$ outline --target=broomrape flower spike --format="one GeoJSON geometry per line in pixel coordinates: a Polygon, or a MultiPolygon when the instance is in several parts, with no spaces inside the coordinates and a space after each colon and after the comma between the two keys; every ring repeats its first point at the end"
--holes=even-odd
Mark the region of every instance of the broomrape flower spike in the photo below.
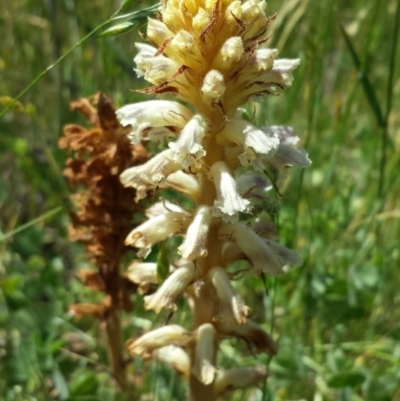
{"type": "MultiPolygon", "coordinates": [[[[268,25],[275,17],[265,16],[266,2],[259,0],[161,0],[162,7],[157,19],[149,19],[147,33],[148,43],[136,45],[138,52],[135,58],[136,72],[152,85],[138,92],[156,96],[156,100],[126,106],[117,111],[122,125],[130,128],[130,138],[134,143],[144,140],[168,143],[168,148],[155,155],[144,165],[130,168],[121,175],[121,183],[136,189],[136,201],[161,188],[175,190],[190,198],[194,207],[188,210],[166,203],[147,210],[148,219],[129,234],[126,243],[138,249],[138,256],[147,257],[153,245],[174,235],[181,235],[183,239],[176,252],[182,259],[172,262],[176,268],[154,294],[145,297],[145,307],[158,313],[163,310],[175,311],[177,300],[183,293],[193,308],[194,329],[191,333],[176,325],[161,327],[128,344],[130,352],[148,358],[157,355],[188,379],[191,401],[215,400],[218,395],[233,389],[256,385],[265,374],[255,367],[240,371],[221,370],[216,366],[218,345],[222,338],[235,337],[249,344],[253,350],[274,355],[278,350],[273,338],[258,324],[247,317],[249,310],[231,282],[230,265],[238,259],[248,261],[252,273],[278,276],[285,273],[289,267],[301,264],[301,258],[293,251],[275,242],[276,229],[263,212],[261,216],[246,216],[246,223],[240,220],[242,215],[261,210],[270,201],[267,192],[274,187],[265,175],[265,170],[276,170],[279,185],[286,176],[289,167],[307,168],[311,163],[304,149],[296,148],[298,140],[290,127],[257,127],[241,117],[239,108],[254,96],[275,95],[292,84],[294,71],[301,61],[297,59],[277,59],[278,50],[268,48],[268,25]],[[174,362],[173,354],[180,355],[180,363],[174,362]],[[243,373],[241,382],[234,378],[243,373]]],[[[143,274],[135,267],[130,269],[130,275],[144,291],[157,280],[152,265],[143,265],[143,274]]]]}

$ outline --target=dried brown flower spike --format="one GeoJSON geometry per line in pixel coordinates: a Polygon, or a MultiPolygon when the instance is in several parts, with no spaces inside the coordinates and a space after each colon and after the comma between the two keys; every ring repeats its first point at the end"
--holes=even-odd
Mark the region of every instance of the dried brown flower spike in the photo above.
{"type": "Polygon", "coordinates": [[[76,211],[71,213],[70,240],[84,242],[87,251],[98,271],[79,271],[78,276],[85,285],[95,290],[103,291],[106,295],[101,305],[85,304],[70,305],[70,310],[79,315],[94,315],[103,320],[106,329],[110,357],[114,375],[121,388],[128,389],[123,358],[123,351],[120,324],[119,310],[130,311],[134,308],[129,298],[130,282],[120,275],[120,261],[127,248],[124,243],[127,234],[134,228],[131,217],[139,211],[139,205],[132,201],[136,195],[136,190],[122,187],[118,177],[126,168],[144,163],[149,158],[142,144],[132,145],[127,137],[130,127],[123,127],[117,119],[114,107],[109,99],[100,93],[88,99],[82,98],[71,103],[71,108],[83,113],[92,125],[90,129],[74,124],[64,126],[64,134],[59,143],[60,148],[65,148],[73,154],[67,161],[64,173],[75,192],[71,197],[76,211]]]}

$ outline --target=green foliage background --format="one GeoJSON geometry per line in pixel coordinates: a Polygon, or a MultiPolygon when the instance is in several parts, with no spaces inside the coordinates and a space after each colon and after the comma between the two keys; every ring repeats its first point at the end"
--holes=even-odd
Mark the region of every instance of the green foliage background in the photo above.
{"type": "MultiPolygon", "coordinates": [[[[278,213],[281,242],[301,251],[305,264],[277,280],[267,280],[268,295],[260,279],[247,277],[238,282],[238,289],[258,320],[267,322],[280,342],[280,354],[271,361],[262,356],[255,357],[241,344],[224,344],[221,349],[221,365],[226,367],[259,364],[269,364],[270,377],[262,390],[239,392],[227,399],[239,400],[388,401],[400,400],[400,251],[399,247],[400,227],[400,165],[400,57],[395,45],[399,34],[398,0],[345,1],[271,0],[267,10],[279,12],[273,25],[270,46],[277,46],[282,57],[301,57],[302,65],[296,72],[294,85],[280,97],[265,99],[254,104],[258,122],[271,125],[286,124],[294,126],[313,162],[311,170],[291,172],[278,213]],[[347,43],[341,25],[349,35],[347,43]]],[[[129,90],[145,86],[132,72],[137,28],[121,35],[91,39],[76,49],[59,65],[53,68],[9,110],[0,118],[0,400],[123,400],[110,375],[101,328],[95,319],[74,320],[67,312],[69,303],[93,300],[97,297],[81,286],[73,276],[76,269],[89,266],[82,249],[67,238],[69,192],[61,173],[66,155],[56,147],[64,124],[83,121],[69,111],[68,101],[100,90],[112,96],[118,105],[144,98],[129,90]]],[[[35,79],[37,75],[97,26],[109,19],[118,7],[117,1],[31,0],[0,1],[0,100],[4,106],[35,79]]],[[[179,378],[166,367],[155,362],[145,364],[135,358],[130,369],[137,382],[142,400],[184,400],[185,391],[179,378]]],[[[142,302],[138,297],[135,316],[123,316],[126,338],[138,335],[143,328],[163,324],[165,318],[143,311],[142,302]]],[[[177,322],[190,325],[190,315],[182,305],[182,311],[172,318],[177,322]]],[[[152,3],[132,1],[131,8],[145,8],[152,3]]]]}

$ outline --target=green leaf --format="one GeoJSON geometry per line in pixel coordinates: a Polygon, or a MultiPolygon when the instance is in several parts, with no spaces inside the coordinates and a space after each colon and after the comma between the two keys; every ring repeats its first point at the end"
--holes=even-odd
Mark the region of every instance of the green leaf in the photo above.
{"type": "Polygon", "coordinates": [[[356,387],[362,384],[366,379],[366,377],[364,373],[353,371],[344,371],[333,375],[328,379],[327,383],[329,387],[334,388],[352,387],[356,387]]]}

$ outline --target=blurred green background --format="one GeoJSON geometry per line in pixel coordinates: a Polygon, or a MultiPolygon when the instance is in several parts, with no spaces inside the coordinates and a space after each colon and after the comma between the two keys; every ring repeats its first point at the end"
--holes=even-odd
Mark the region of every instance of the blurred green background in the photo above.
{"type": "MultiPolygon", "coordinates": [[[[313,162],[309,171],[291,171],[280,205],[279,224],[281,242],[298,250],[304,258],[305,264],[277,280],[268,279],[268,295],[260,279],[248,276],[238,283],[238,289],[253,311],[253,316],[273,329],[274,338],[279,338],[280,352],[272,361],[263,356],[252,356],[245,345],[227,341],[221,346],[220,367],[268,364],[270,377],[262,390],[239,391],[225,399],[239,400],[388,401],[400,400],[400,188],[400,53],[394,42],[399,39],[398,0],[343,1],[271,0],[267,11],[279,13],[272,25],[270,47],[278,47],[281,57],[302,59],[301,67],[296,71],[294,85],[281,96],[256,102],[257,120],[262,124],[294,126],[313,162]],[[347,43],[341,25],[348,34],[347,43]]],[[[75,280],[74,271],[79,268],[90,267],[81,247],[68,241],[68,186],[61,175],[66,155],[56,147],[64,124],[84,120],[69,111],[69,101],[102,90],[120,105],[145,98],[129,90],[146,85],[133,72],[134,42],[138,40],[137,28],[120,35],[89,40],[72,52],[60,65],[53,68],[7,112],[0,119],[0,400],[122,400],[107,363],[104,335],[97,319],[86,318],[76,321],[66,312],[70,303],[90,301],[97,297],[75,280]]],[[[107,20],[118,8],[118,1],[32,0],[0,1],[0,101],[4,107],[42,71],[97,26],[107,20]]],[[[179,378],[165,366],[157,362],[145,363],[135,357],[130,369],[137,383],[142,400],[185,400],[185,389],[179,378]]],[[[135,315],[123,317],[125,338],[136,335],[144,328],[162,324],[166,317],[143,311],[142,301],[138,296],[135,315]]],[[[190,325],[189,313],[183,302],[173,321],[190,325]]],[[[137,1],[132,8],[145,8],[153,3],[137,1]]]]}

